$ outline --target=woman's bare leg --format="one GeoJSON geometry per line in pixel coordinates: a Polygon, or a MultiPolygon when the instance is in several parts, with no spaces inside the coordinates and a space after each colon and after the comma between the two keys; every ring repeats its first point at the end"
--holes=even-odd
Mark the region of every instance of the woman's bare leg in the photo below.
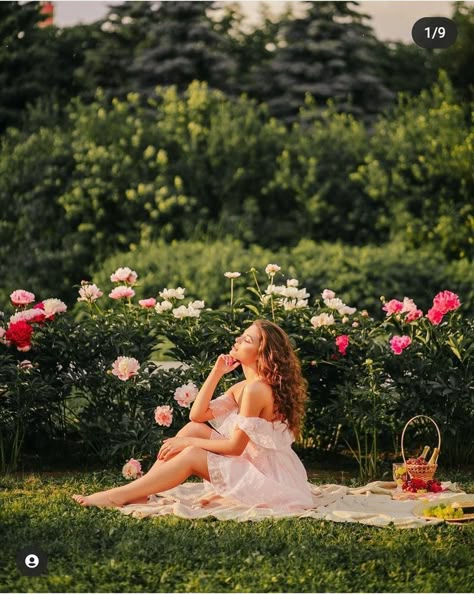
{"type": "Polygon", "coordinates": [[[187,478],[193,474],[210,481],[207,463],[207,450],[194,446],[189,446],[180,452],[172,459],[168,460],[166,464],[153,468],[144,476],[134,481],[130,484],[100,492],[90,496],[82,497],[80,501],[74,497],[78,503],[85,506],[116,507],[127,504],[151,493],[166,491],[183,483],[187,478]]]}
{"type": "MultiPolygon", "coordinates": [[[[175,435],[182,437],[197,437],[209,439],[213,430],[204,423],[190,422],[175,435]]],[[[177,454],[166,460],[157,459],[154,464],[144,476],[131,483],[134,484],[139,480],[146,478],[151,473],[153,476],[159,468],[175,459],[178,454],[177,454]]],[[[139,503],[147,503],[149,494],[147,494],[128,500],[126,504],[139,503]]],[[[73,499],[82,505],[89,501],[91,496],[87,497],[82,495],[73,495],[73,499]]],[[[94,494],[95,495],[101,495],[106,493],[110,494],[115,489],[111,489],[94,494]]],[[[130,485],[126,485],[123,487],[127,487],[130,485]]],[[[158,490],[154,492],[159,492],[158,490]]]]}
{"type": "MultiPolygon", "coordinates": [[[[184,426],[181,430],[177,432],[176,437],[197,437],[205,439],[209,439],[213,430],[204,423],[200,423],[191,421],[184,426]]],[[[178,454],[175,454],[166,461],[161,459],[157,459],[154,464],[144,476],[156,468],[161,466],[173,458],[178,454]]],[[[127,504],[138,503],[147,503],[148,499],[148,495],[129,502],[127,504]]]]}

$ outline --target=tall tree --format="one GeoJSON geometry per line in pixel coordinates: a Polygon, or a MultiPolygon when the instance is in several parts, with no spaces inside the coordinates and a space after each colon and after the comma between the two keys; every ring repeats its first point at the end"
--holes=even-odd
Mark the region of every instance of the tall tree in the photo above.
{"type": "Polygon", "coordinates": [[[464,2],[454,2],[454,13],[451,18],[456,23],[458,31],[458,35],[455,43],[445,50],[439,50],[436,54],[435,63],[437,67],[446,70],[454,86],[464,100],[469,101],[474,101],[474,5],[469,5],[464,2]]]}
{"type": "Polygon", "coordinates": [[[27,105],[51,90],[51,77],[50,60],[52,53],[47,41],[52,36],[49,27],[41,28],[37,25],[45,18],[39,13],[39,2],[29,2],[21,4],[18,2],[8,1],[0,3],[0,131],[11,125],[16,125],[20,121],[22,112],[27,105]]]}
{"type": "Polygon", "coordinates": [[[76,76],[84,89],[83,96],[87,99],[93,99],[97,87],[101,87],[107,97],[115,96],[123,99],[129,91],[134,90],[131,78],[131,68],[138,46],[146,40],[151,26],[158,17],[157,10],[158,2],[134,1],[111,6],[105,17],[92,25],[90,47],[86,50],[84,63],[76,70],[76,76]]]}
{"type": "Polygon", "coordinates": [[[315,108],[313,112],[306,111],[305,117],[310,119],[319,115],[329,99],[333,99],[337,109],[370,121],[393,101],[395,95],[383,83],[376,70],[376,60],[374,56],[377,41],[372,28],[364,23],[368,16],[353,10],[350,5],[359,6],[357,1],[324,2],[308,2],[309,7],[306,16],[289,20],[283,31],[283,36],[267,71],[261,73],[267,80],[266,99],[273,114],[287,122],[296,120],[299,109],[303,106],[306,94],[310,94],[315,100],[315,108]]]}
{"type": "Polygon", "coordinates": [[[171,1],[158,3],[155,20],[151,23],[146,37],[137,49],[136,56],[132,68],[137,90],[151,95],[157,85],[176,85],[179,90],[183,90],[194,80],[206,81],[210,87],[228,91],[232,89],[232,83],[236,68],[236,63],[230,52],[230,46],[228,38],[218,32],[210,15],[217,7],[214,2],[171,1]]]}

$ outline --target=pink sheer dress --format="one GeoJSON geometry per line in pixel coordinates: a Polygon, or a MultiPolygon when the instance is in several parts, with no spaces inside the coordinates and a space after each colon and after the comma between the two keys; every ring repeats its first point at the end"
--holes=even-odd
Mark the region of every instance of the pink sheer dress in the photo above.
{"type": "Polygon", "coordinates": [[[305,468],[291,446],[294,441],[294,435],[284,422],[278,421],[271,422],[259,417],[246,417],[239,414],[239,408],[231,394],[225,393],[208,404],[215,418],[208,421],[213,427],[210,439],[229,439],[237,426],[251,438],[241,456],[221,455],[209,451],[207,457],[210,482],[205,480],[206,487],[205,491],[213,491],[240,504],[274,509],[278,511],[293,511],[313,508],[313,500],[305,468]]]}

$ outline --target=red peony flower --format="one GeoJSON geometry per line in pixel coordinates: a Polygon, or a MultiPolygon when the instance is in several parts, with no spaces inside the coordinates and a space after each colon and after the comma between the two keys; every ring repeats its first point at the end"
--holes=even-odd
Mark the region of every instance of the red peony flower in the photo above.
{"type": "Polygon", "coordinates": [[[349,343],[349,336],[347,335],[341,335],[337,337],[335,341],[339,351],[343,356],[346,355],[346,351],[349,343]]]}
{"type": "Polygon", "coordinates": [[[28,323],[24,321],[19,321],[10,325],[7,330],[5,334],[5,339],[16,346],[18,350],[25,352],[31,348],[31,338],[33,331],[32,327],[28,323]]]}

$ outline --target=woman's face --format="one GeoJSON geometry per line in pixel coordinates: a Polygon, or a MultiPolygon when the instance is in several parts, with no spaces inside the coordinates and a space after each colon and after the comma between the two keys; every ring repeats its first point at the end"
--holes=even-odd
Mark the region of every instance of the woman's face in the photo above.
{"type": "Polygon", "coordinates": [[[257,326],[252,325],[243,332],[240,336],[236,338],[235,343],[229,354],[239,361],[240,361],[242,365],[255,363],[257,359],[258,348],[261,340],[260,332],[257,326]]]}

